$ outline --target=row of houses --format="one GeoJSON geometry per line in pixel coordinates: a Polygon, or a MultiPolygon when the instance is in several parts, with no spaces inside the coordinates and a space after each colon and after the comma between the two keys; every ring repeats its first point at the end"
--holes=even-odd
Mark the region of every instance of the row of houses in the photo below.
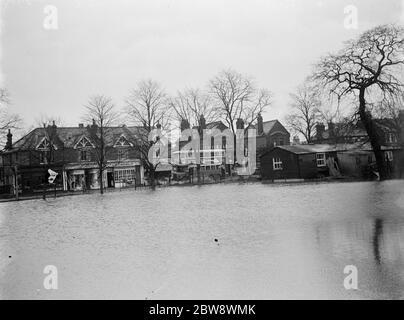
{"type": "MultiPolygon", "coordinates": [[[[46,127],[34,129],[16,142],[12,142],[12,133],[8,131],[6,147],[1,154],[0,178],[2,193],[13,193],[17,190],[21,193],[33,193],[42,191],[48,187],[49,168],[58,174],[53,185],[60,190],[69,190],[74,191],[100,188],[100,183],[98,165],[98,155],[93,132],[97,131],[96,124],[85,126],[81,124],[77,127],[58,127],[54,124],[46,127]]],[[[144,171],[139,154],[134,146],[139,127],[122,127],[108,127],[105,134],[105,155],[107,159],[103,180],[104,187],[118,187],[124,184],[142,184],[144,180],[144,171]]]]}
{"type": "MultiPolygon", "coordinates": [[[[54,123],[45,127],[36,128],[14,143],[12,132],[8,132],[6,145],[0,155],[0,193],[6,194],[42,192],[48,188],[67,191],[80,191],[100,188],[99,165],[99,151],[97,147],[97,127],[95,123],[88,125],[80,124],[76,127],[58,127],[54,123]],[[48,182],[49,169],[58,174],[51,188],[48,182]]],[[[122,125],[124,126],[105,128],[105,153],[106,163],[102,181],[104,188],[112,188],[143,185],[148,183],[148,176],[143,164],[142,156],[136,146],[140,141],[139,136],[143,127],[122,125]]],[[[289,143],[290,137],[289,133],[277,120],[264,122],[260,115],[256,125],[258,131],[257,144],[261,149],[289,143]]],[[[206,154],[204,164],[200,169],[208,176],[215,171],[221,175],[226,174],[232,174],[230,166],[226,165],[225,170],[220,170],[225,160],[223,155],[226,150],[226,139],[218,146],[212,145],[208,151],[202,150],[201,154],[206,154]],[[216,163],[218,150],[222,155],[223,163],[216,163]]],[[[167,161],[157,166],[157,177],[171,179],[174,169],[168,158],[167,161]]],[[[201,127],[195,129],[217,129],[222,131],[228,127],[220,121],[207,123],[201,118],[201,127]]],[[[180,124],[182,130],[189,128],[189,124],[185,122],[180,124]]],[[[239,120],[238,125],[245,126],[239,120]]]]}
{"type": "MultiPolygon", "coordinates": [[[[12,132],[8,132],[6,145],[0,156],[0,193],[7,194],[41,192],[49,187],[48,178],[50,169],[58,174],[52,188],[67,191],[76,191],[99,188],[102,179],[104,188],[113,188],[148,184],[148,176],[143,164],[142,156],[136,147],[141,140],[139,136],[143,128],[136,126],[122,126],[105,128],[105,153],[106,163],[101,180],[99,174],[99,154],[97,150],[97,127],[95,123],[85,126],[81,123],[76,127],[57,127],[54,123],[46,127],[34,129],[17,141],[13,143],[12,132]]],[[[301,144],[295,139],[291,144],[289,131],[278,120],[264,121],[260,114],[255,124],[245,128],[242,119],[237,120],[237,129],[256,129],[257,174],[264,179],[275,181],[312,179],[330,176],[350,176],[360,178],[370,178],[376,174],[375,159],[366,132],[359,122],[351,125],[329,123],[327,130],[322,123],[317,125],[315,138],[311,144],[301,144]]],[[[195,166],[186,161],[181,164],[182,154],[189,154],[181,150],[188,141],[180,143],[179,154],[180,166],[172,166],[169,159],[157,167],[157,177],[164,177],[169,180],[185,176],[190,172],[204,176],[217,175],[224,176],[233,174],[231,164],[225,164],[226,140],[223,136],[218,146],[213,139],[210,148],[201,151],[201,165],[195,166]]],[[[388,119],[375,119],[382,137],[382,148],[391,177],[403,177],[403,158],[401,144],[403,140],[397,127],[388,119]]],[[[202,116],[199,127],[192,127],[197,130],[214,129],[222,131],[228,128],[222,121],[206,123],[202,116]]],[[[184,120],[180,124],[181,130],[190,129],[189,124],[184,120]]],[[[404,125],[404,114],[401,114],[401,120],[404,125]]]]}

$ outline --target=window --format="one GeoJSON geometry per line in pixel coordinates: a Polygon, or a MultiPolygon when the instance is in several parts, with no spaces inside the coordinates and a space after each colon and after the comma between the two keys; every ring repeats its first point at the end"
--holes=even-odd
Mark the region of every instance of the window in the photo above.
{"type": "Polygon", "coordinates": [[[279,145],[282,146],[284,145],[284,142],[283,138],[280,138],[279,141],[279,145]]]}
{"type": "Polygon", "coordinates": [[[280,158],[273,158],[273,170],[281,170],[283,169],[282,162],[280,158]]]}
{"type": "Polygon", "coordinates": [[[39,154],[39,159],[41,164],[46,164],[47,162],[46,151],[41,151],[39,154]]]}
{"type": "Polygon", "coordinates": [[[90,161],[90,155],[88,150],[80,150],[80,161],[90,161]]]}
{"type": "Polygon", "coordinates": [[[126,149],[118,149],[118,161],[119,161],[123,160],[128,159],[128,150],[126,149]]]}
{"type": "Polygon", "coordinates": [[[317,165],[318,167],[322,167],[326,166],[326,157],[325,153],[317,153],[316,156],[317,165]]]}
{"type": "Polygon", "coordinates": [[[115,182],[128,181],[130,182],[135,180],[136,178],[135,169],[118,169],[120,170],[115,170],[114,173],[115,182]]]}
{"type": "Polygon", "coordinates": [[[391,161],[389,162],[393,161],[393,152],[391,151],[386,151],[385,153],[385,157],[386,161],[391,161]]]}
{"type": "Polygon", "coordinates": [[[389,133],[387,134],[386,135],[386,142],[389,143],[395,143],[397,142],[397,138],[395,134],[393,133],[389,133]]]}

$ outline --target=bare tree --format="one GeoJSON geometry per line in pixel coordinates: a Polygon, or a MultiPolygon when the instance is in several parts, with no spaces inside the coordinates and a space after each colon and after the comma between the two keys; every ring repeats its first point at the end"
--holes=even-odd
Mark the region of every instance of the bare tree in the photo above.
{"type": "Polygon", "coordinates": [[[306,85],[298,88],[296,93],[289,94],[292,100],[291,107],[292,105],[292,110],[291,114],[286,117],[286,122],[289,127],[294,131],[299,134],[303,135],[307,143],[311,143],[314,137],[314,133],[317,122],[320,120],[320,113],[319,109],[321,105],[318,93],[312,88],[306,85]]]}
{"type": "Polygon", "coordinates": [[[313,78],[318,81],[320,86],[324,86],[330,94],[334,94],[340,99],[354,95],[357,102],[356,110],[367,132],[375,157],[381,180],[387,178],[386,164],[381,147],[381,138],[376,125],[372,118],[369,108],[369,101],[377,95],[388,95],[393,96],[399,94],[402,89],[402,83],[398,75],[404,60],[403,56],[404,46],[403,28],[392,25],[382,25],[367,31],[354,40],[347,42],[343,49],[336,54],[330,54],[325,57],[317,64],[315,73],[313,78]]]}
{"type": "Polygon", "coordinates": [[[157,138],[149,142],[149,135],[153,129],[161,128],[161,130],[167,130],[169,126],[170,112],[168,109],[167,96],[160,84],[150,79],[146,80],[140,81],[134,89],[132,89],[126,101],[126,107],[128,114],[135,124],[142,126],[137,135],[136,134],[137,143],[134,143],[135,147],[141,154],[143,165],[148,173],[151,184],[154,188],[155,184],[155,172],[160,162],[154,163],[149,157],[149,150],[157,144],[162,142],[157,138]]]}
{"type": "Polygon", "coordinates": [[[236,133],[236,123],[237,119],[242,119],[247,128],[254,122],[257,120],[258,115],[264,111],[271,103],[271,96],[268,90],[264,89],[257,89],[251,79],[233,70],[224,70],[210,81],[210,89],[211,95],[216,107],[217,112],[225,121],[233,133],[236,133]]]}
{"type": "Polygon", "coordinates": [[[86,113],[82,119],[88,122],[92,122],[90,129],[90,133],[91,139],[95,147],[94,151],[96,158],[99,176],[100,190],[102,195],[104,191],[104,181],[103,176],[107,166],[107,159],[106,155],[107,151],[107,137],[111,126],[115,124],[119,117],[119,114],[116,110],[111,98],[103,95],[94,95],[89,100],[85,106],[86,110],[86,113]]]}
{"type": "Polygon", "coordinates": [[[4,144],[5,138],[8,131],[14,129],[19,129],[22,121],[18,115],[10,113],[8,108],[10,104],[10,100],[9,93],[5,88],[0,88],[0,141],[3,146],[4,144]]]}
{"type": "Polygon", "coordinates": [[[59,127],[64,125],[64,122],[60,116],[55,116],[40,114],[40,115],[35,121],[35,126],[38,127],[42,127],[55,124],[55,125],[59,127]]]}
{"type": "Polygon", "coordinates": [[[175,120],[179,123],[183,120],[187,120],[191,126],[201,126],[200,120],[202,116],[206,121],[208,123],[217,120],[217,113],[215,108],[213,108],[211,99],[209,95],[203,92],[198,89],[193,89],[191,88],[178,92],[177,96],[170,100],[170,105],[174,111],[174,115],[175,120]]]}

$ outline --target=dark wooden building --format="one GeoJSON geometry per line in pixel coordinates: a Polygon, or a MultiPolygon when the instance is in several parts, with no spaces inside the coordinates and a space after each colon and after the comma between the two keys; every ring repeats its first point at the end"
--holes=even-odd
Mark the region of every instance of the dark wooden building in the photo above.
{"type": "Polygon", "coordinates": [[[338,149],[335,145],[289,145],[287,146],[278,146],[266,152],[260,157],[261,167],[261,174],[263,179],[276,180],[289,180],[312,179],[329,175],[329,169],[327,163],[328,162],[334,163],[338,149]]]}

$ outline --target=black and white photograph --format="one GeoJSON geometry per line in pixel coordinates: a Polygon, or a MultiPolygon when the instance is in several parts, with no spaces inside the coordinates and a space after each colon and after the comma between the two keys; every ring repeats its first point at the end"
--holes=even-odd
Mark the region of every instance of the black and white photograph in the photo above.
{"type": "Polygon", "coordinates": [[[0,0],[0,300],[136,300],[146,304],[145,319],[162,318],[256,316],[255,300],[404,300],[404,0],[395,0],[39,0],[0,0]],[[188,308],[180,301],[199,301],[188,308]]]}

